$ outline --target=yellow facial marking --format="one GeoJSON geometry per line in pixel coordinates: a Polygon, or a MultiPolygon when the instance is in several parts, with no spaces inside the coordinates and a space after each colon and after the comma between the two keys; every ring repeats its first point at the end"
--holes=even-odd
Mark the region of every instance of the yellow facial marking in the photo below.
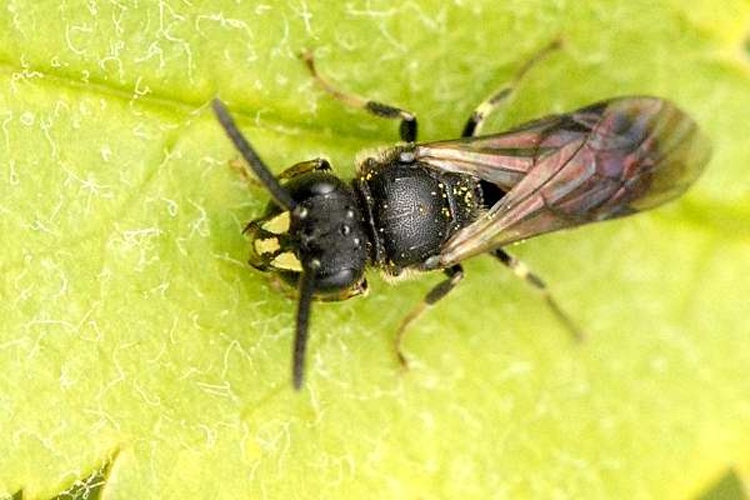
{"type": "Polygon", "coordinates": [[[301,264],[295,255],[291,252],[284,252],[278,256],[271,262],[271,266],[280,269],[299,272],[302,272],[302,268],[301,264]]]}
{"type": "Polygon", "coordinates": [[[269,238],[265,239],[255,239],[254,244],[255,252],[259,255],[271,254],[275,252],[280,249],[280,245],[277,238],[269,238]]]}
{"type": "Polygon", "coordinates": [[[285,211],[267,221],[261,226],[263,230],[276,234],[282,234],[288,232],[290,225],[290,215],[288,211],[285,211]]]}

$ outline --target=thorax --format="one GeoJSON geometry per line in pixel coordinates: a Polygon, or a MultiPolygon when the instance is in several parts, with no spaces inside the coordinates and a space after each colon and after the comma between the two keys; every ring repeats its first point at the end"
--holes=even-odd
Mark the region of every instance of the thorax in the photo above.
{"type": "Polygon", "coordinates": [[[439,253],[444,242],[458,230],[476,219],[481,211],[482,197],[478,182],[470,176],[440,172],[418,162],[402,162],[396,153],[378,158],[368,158],[360,163],[354,185],[360,197],[366,223],[370,232],[371,256],[374,265],[393,275],[399,275],[404,269],[419,268],[426,259],[439,253]]]}

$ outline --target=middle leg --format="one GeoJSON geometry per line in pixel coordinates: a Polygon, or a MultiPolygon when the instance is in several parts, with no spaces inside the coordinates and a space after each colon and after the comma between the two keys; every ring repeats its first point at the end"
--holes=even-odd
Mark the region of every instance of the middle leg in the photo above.
{"type": "Polygon", "coordinates": [[[310,51],[305,51],[301,56],[312,76],[321,88],[331,95],[331,96],[349,106],[360,108],[378,117],[390,119],[401,119],[399,130],[402,142],[415,142],[417,138],[417,134],[418,130],[416,117],[413,113],[394,106],[367,99],[357,95],[343,92],[339,90],[322,77],[316,70],[314,58],[310,51]]]}

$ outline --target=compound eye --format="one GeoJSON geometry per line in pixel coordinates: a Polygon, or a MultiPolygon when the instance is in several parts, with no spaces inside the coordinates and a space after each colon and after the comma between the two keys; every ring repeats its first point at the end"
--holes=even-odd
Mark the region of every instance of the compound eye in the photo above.
{"type": "Polygon", "coordinates": [[[319,291],[324,293],[339,292],[350,287],[359,281],[362,276],[362,271],[349,268],[339,270],[335,273],[323,276],[318,276],[316,283],[316,289],[319,291]]]}

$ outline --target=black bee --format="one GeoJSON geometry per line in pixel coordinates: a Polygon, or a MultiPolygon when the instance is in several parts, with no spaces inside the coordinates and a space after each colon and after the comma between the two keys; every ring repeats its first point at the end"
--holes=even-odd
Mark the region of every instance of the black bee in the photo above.
{"type": "Polygon", "coordinates": [[[293,385],[299,390],[303,381],[305,352],[312,299],[341,300],[366,292],[365,269],[371,265],[394,277],[408,270],[443,270],[446,276],[402,322],[397,335],[396,350],[402,363],[406,363],[399,347],[405,327],[425,309],[445,296],[463,277],[462,260],[488,252],[542,292],[553,312],[578,338],[582,334],[547,292],[544,282],[502,248],[511,243],[553,231],[624,216],[656,207],[681,195],[696,180],[710,157],[710,145],[689,116],[664,99],[640,96],[611,98],[568,113],[544,117],[499,134],[477,135],[485,117],[510,95],[519,79],[543,56],[560,45],[556,41],[523,66],[514,80],[479,105],[468,120],[460,139],[418,144],[416,115],[399,108],[340,92],[317,74],[311,54],[302,56],[315,80],[333,97],[383,118],[400,119],[400,143],[358,163],[356,178],[346,183],[334,175],[327,160],[317,159],[296,164],[275,178],[242,135],[221,101],[212,101],[219,121],[256,176],[273,197],[264,216],[249,223],[245,230],[251,241],[251,264],[259,270],[275,272],[299,291],[293,362],[293,385]]]}

